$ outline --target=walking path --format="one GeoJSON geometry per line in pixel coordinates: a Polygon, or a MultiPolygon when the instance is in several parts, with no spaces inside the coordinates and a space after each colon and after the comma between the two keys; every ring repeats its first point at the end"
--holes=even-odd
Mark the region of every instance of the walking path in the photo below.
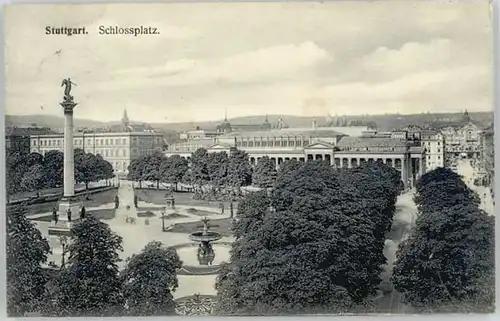
{"type": "Polygon", "coordinates": [[[415,223],[417,215],[417,209],[413,199],[414,191],[410,189],[410,191],[399,196],[396,205],[396,210],[393,221],[393,227],[394,237],[391,239],[387,239],[385,243],[384,254],[387,260],[387,264],[381,276],[382,278],[382,285],[385,291],[392,288],[391,292],[383,296],[386,296],[380,300],[385,302],[380,302],[381,306],[380,308],[387,309],[387,311],[379,311],[377,308],[377,312],[398,313],[404,312],[408,307],[402,303],[401,294],[393,288],[390,279],[392,275],[393,266],[396,259],[396,254],[399,244],[408,238],[415,223]]]}

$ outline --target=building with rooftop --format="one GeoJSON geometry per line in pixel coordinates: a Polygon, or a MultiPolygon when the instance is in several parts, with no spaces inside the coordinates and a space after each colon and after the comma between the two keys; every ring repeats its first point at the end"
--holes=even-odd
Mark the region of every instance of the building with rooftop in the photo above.
{"type": "Polygon", "coordinates": [[[481,159],[482,143],[482,131],[471,119],[467,110],[462,114],[462,118],[448,123],[432,124],[433,128],[440,131],[444,137],[445,145],[445,156],[447,160],[460,157],[463,158],[481,159]]]}
{"type": "MultiPolygon", "coordinates": [[[[165,143],[162,134],[151,132],[78,132],[74,134],[74,146],[85,151],[87,153],[98,154],[111,163],[115,172],[119,176],[125,176],[128,172],[128,167],[132,159],[143,156],[150,155],[156,151],[162,151],[163,147],[165,143]]],[[[49,151],[56,150],[63,152],[63,134],[47,134],[45,135],[33,135],[30,137],[31,141],[31,152],[36,152],[43,155],[49,151]]]]}
{"type": "Polygon", "coordinates": [[[209,139],[203,140],[199,139],[173,145],[165,152],[166,156],[179,155],[189,160],[193,152],[197,149],[203,147],[209,152],[224,152],[229,153],[236,148],[248,152],[250,164],[255,165],[261,157],[268,156],[278,169],[282,163],[292,159],[303,162],[313,160],[323,160],[338,168],[348,168],[355,167],[366,162],[383,162],[401,171],[401,177],[406,186],[412,186],[416,179],[425,172],[424,150],[420,145],[408,140],[408,135],[399,135],[399,133],[378,133],[365,127],[352,132],[355,136],[347,135],[339,130],[350,127],[316,127],[314,123],[310,128],[287,128],[256,131],[247,131],[231,132],[209,139]]]}
{"type": "MultiPolygon", "coordinates": [[[[163,134],[155,132],[151,130],[140,130],[141,128],[130,126],[127,114],[125,109],[121,125],[116,128],[117,132],[85,130],[74,133],[74,146],[83,150],[87,153],[91,153],[95,155],[99,154],[112,165],[117,176],[125,176],[128,172],[128,167],[132,159],[143,156],[150,155],[156,151],[162,151],[166,144],[163,134]]],[[[49,133],[51,134],[31,135],[29,138],[29,150],[43,155],[49,151],[56,150],[63,152],[63,145],[64,135],[61,133],[49,133]]]]}
{"type": "Polygon", "coordinates": [[[30,136],[33,135],[47,134],[54,133],[50,128],[46,127],[39,127],[35,124],[32,126],[20,126],[6,127],[5,132],[5,147],[7,153],[11,152],[15,152],[30,153],[30,136]]]}

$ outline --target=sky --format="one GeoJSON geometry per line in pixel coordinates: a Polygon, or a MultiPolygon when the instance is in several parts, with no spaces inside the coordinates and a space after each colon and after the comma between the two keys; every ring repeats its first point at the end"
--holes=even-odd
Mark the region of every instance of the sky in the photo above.
{"type": "Polygon", "coordinates": [[[488,2],[444,1],[374,1],[370,2],[276,3],[200,3],[53,5],[19,5],[5,8],[5,111],[11,115],[37,114],[62,115],[62,79],[70,77],[75,84],[72,93],[79,105],[75,109],[75,117],[105,121],[119,121],[125,107],[131,121],[152,122],[191,122],[223,119],[226,110],[229,118],[250,115],[279,114],[310,116],[437,112],[478,111],[493,111],[493,71],[492,27],[488,2]],[[98,35],[99,26],[137,27],[143,25],[157,28],[159,35],[98,35]],[[88,35],[62,36],[45,34],[45,26],[64,27],[87,27],[88,35]]]}

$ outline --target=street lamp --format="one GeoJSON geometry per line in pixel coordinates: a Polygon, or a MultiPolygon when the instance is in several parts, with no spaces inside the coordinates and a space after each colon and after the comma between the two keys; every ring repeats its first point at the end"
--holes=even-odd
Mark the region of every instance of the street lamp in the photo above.
{"type": "Polygon", "coordinates": [[[162,216],[161,215],[162,223],[162,232],[166,231],[165,230],[165,222],[164,224],[165,216],[165,212],[163,211],[161,212],[162,216]]]}
{"type": "Polygon", "coordinates": [[[86,153],[85,148],[85,136],[86,132],[84,129],[82,132],[82,147],[84,154],[86,153]]]}

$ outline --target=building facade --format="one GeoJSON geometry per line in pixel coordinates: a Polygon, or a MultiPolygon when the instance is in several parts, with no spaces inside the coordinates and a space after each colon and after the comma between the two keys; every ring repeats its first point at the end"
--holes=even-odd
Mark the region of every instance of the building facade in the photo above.
{"type": "Polygon", "coordinates": [[[46,127],[33,127],[7,127],[5,130],[5,147],[7,153],[14,152],[30,153],[30,136],[36,134],[44,134],[53,133],[50,129],[46,127]]]}
{"type": "Polygon", "coordinates": [[[494,145],[494,126],[492,125],[483,132],[482,142],[483,146],[483,153],[482,162],[484,169],[487,175],[488,182],[493,196],[494,194],[494,189],[495,179],[494,181],[495,173],[495,161],[494,156],[495,158],[494,145]]]}
{"type": "Polygon", "coordinates": [[[450,123],[445,126],[439,126],[439,131],[443,134],[445,142],[445,156],[447,161],[448,161],[458,158],[467,158],[481,160],[482,142],[482,130],[477,125],[473,123],[467,111],[465,111],[461,119],[450,123]]]}
{"type": "Polygon", "coordinates": [[[445,150],[446,146],[445,139],[443,134],[437,131],[428,131],[422,133],[422,146],[425,150],[425,156],[426,170],[429,171],[433,170],[439,167],[445,167],[445,150]]]}
{"type": "MultiPolygon", "coordinates": [[[[132,159],[143,156],[149,155],[156,151],[161,151],[165,143],[161,134],[152,132],[78,132],[74,134],[74,146],[83,150],[87,153],[99,154],[112,165],[116,174],[122,176],[128,174],[128,167],[132,159]]],[[[30,146],[31,152],[36,152],[43,155],[49,151],[54,150],[63,151],[63,134],[48,134],[46,135],[32,135],[30,138],[30,146]]]]}
{"type": "Polygon", "coordinates": [[[184,149],[174,145],[166,152],[166,156],[179,155],[189,160],[192,154],[197,148],[204,147],[209,152],[220,152],[224,151],[228,153],[235,148],[245,151],[249,156],[249,160],[252,165],[256,164],[261,157],[268,156],[278,169],[282,163],[292,159],[303,162],[313,160],[322,160],[327,161],[333,166],[339,168],[351,168],[367,162],[384,162],[400,171],[402,180],[407,187],[413,186],[414,181],[424,173],[426,164],[423,150],[420,146],[408,141],[405,137],[392,137],[391,133],[377,134],[372,132],[356,137],[349,136],[341,132],[324,127],[318,128],[313,127],[309,129],[296,129],[290,128],[248,132],[233,132],[217,137],[211,145],[207,146],[211,141],[207,141],[205,146],[198,145],[193,141],[190,146],[184,143],[184,149]]]}

